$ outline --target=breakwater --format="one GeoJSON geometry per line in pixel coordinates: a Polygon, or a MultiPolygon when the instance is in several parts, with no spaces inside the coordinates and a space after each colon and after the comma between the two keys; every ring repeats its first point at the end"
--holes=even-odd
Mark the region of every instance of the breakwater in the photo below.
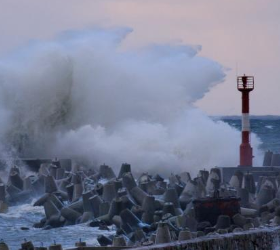
{"type": "MultiPolygon", "coordinates": [[[[25,230],[49,231],[48,235],[59,228],[72,228],[82,224],[86,228],[94,228],[98,231],[98,235],[91,235],[101,247],[150,247],[154,245],[164,244],[177,247],[178,243],[190,240],[187,244],[193,244],[190,249],[211,249],[216,239],[218,249],[229,249],[228,244],[238,249],[238,244],[245,245],[246,249],[254,247],[266,246],[273,243],[278,237],[270,236],[272,231],[260,231],[280,225],[280,175],[266,176],[267,170],[256,180],[252,173],[244,173],[238,167],[228,183],[223,182],[220,168],[213,168],[209,171],[205,170],[199,170],[197,177],[192,178],[186,171],[178,175],[171,174],[167,179],[158,174],[153,176],[145,172],[136,179],[133,175],[129,164],[123,164],[117,175],[108,165],[102,165],[97,169],[75,167],[66,170],[57,160],[49,164],[41,164],[38,173],[30,176],[24,176],[18,167],[11,168],[8,179],[0,184],[0,197],[3,213],[8,213],[16,202],[26,202],[36,197],[36,201],[31,203],[36,207],[42,207],[44,211],[41,218],[34,223],[32,228],[24,227],[25,230]],[[270,232],[267,237],[262,235],[270,232]],[[258,235],[254,232],[263,232],[258,235]],[[232,235],[237,235],[235,240],[232,235]]],[[[64,240],[63,244],[65,249],[74,244],[64,240]]],[[[48,245],[55,239],[51,238],[41,241],[48,245]]],[[[76,234],[76,238],[82,237],[76,234]]]]}
{"type": "Polygon", "coordinates": [[[255,230],[251,230],[246,232],[235,233],[224,235],[211,235],[211,237],[207,236],[204,237],[186,241],[179,241],[166,244],[162,244],[143,247],[135,248],[132,249],[139,250],[197,250],[273,250],[278,249],[280,234],[280,227],[274,227],[272,228],[268,228],[255,230]]]}
{"type": "MultiPolygon", "coordinates": [[[[246,232],[234,233],[223,235],[218,234],[185,241],[177,241],[170,243],[138,247],[104,246],[87,246],[85,242],[77,242],[75,247],[66,249],[67,250],[119,250],[123,249],[144,250],[274,250],[279,249],[280,227],[270,227],[254,230],[250,230],[246,232]]],[[[60,244],[54,245],[49,246],[51,247],[35,247],[30,243],[23,243],[21,250],[30,250],[34,249],[47,250],[47,249],[52,250],[57,249],[61,250],[64,248],[60,244]],[[28,249],[26,248],[28,245],[28,249]]]]}
{"type": "Polygon", "coordinates": [[[274,250],[279,249],[280,227],[274,227],[270,228],[266,228],[255,230],[251,230],[246,232],[223,235],[213,235],[186,241],[178,241],[170,243],[153,245],[149,246],[134,248],[136,247],[94,247],[84,246],[72,248],[67,250],[113,250],[122,249],[145,250],[274,250]]]}

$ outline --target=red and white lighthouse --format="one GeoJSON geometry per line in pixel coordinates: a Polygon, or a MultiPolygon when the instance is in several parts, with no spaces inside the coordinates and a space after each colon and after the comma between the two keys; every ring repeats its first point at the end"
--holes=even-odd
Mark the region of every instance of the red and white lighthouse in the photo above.
{"type": "Polygon", "coordinates": [[[249,108],[249,94],[254,88],[254,77],[252,76],[246,76],[244,73],[244,76],[241,76],[237,77],[237,88],[242,94],[242,142],[240,146],[240,166],[252,166],[253,164],[253,150],[250,144],[250,129],[249,108]]]}

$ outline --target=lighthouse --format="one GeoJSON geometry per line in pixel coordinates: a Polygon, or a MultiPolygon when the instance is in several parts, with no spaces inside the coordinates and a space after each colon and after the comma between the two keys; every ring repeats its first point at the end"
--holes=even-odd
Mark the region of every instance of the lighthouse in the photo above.
{"type": "Polygon", "coordinates": [[[242,141],[240,147],[240,167],[245,166],[249,167],[253,165],[253,150],[250,144],[250,127],[249,110],[250,106],[249,105],[249,96],[250,92],[254,89],[254,77],[252,76],[246,76],[245,74],[242,76],[238,76],[237,79],[237,89],[241,92],[242,96],[242,141]]]}

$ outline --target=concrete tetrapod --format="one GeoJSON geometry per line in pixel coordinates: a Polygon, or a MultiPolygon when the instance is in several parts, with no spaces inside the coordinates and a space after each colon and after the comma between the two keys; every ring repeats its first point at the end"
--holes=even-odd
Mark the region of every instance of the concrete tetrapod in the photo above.
{"type": "Polygon", "coordinates": [[[45,177],[45,193],[52,193],[57,191],[58,189],[55,181],[53,176],[49,175],[45,177]]]}
{"type": "Polygon", "coordinates": [[[171,242],[171,237],[169,228],[167,224],[162,222],[158,223],[158,225],[156,233],[155,244],[160,244],[167,243],[171,242]]]}

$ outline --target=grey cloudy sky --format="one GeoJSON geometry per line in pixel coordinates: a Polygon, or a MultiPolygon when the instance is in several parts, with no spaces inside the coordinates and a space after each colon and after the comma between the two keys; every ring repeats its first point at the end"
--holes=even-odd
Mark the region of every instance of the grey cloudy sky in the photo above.
{"type": "Polygon", "coordinates": [[[4,56],[8,52],[33,40],[42,39],[50,39],[58,33],[68,29],[82,29],[95,26],[130,26],[134,31],[125,42],[124,47],[136,47],[158,42],[179,42],[203,45],[200,55],[212,58],[231,70],[227,72],[226,81],[213,89],[203,98],[195,104],[209,114],[219,115],[224,114],[231,115],[240,113],[240,95],[236,90],[236,67],[240,75],[246,73],[255,76],[256,88],[252,95],[252,113],[261,115],[268,114],[280,115],[280,0],[274,0],[140,0],[16,0],[0,0],[0,55],[4,56]]]}

